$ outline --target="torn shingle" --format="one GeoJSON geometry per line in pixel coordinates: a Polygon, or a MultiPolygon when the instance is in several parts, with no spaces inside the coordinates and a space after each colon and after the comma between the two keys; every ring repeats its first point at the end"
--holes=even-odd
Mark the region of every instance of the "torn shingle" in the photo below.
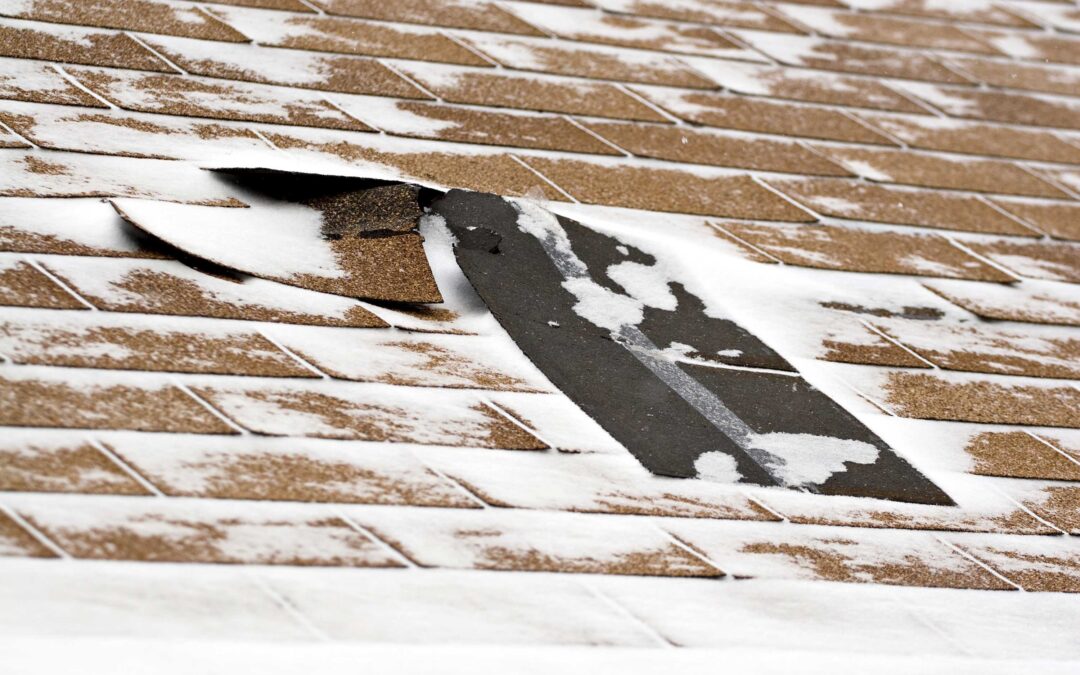
{"type": "Polygon", "coordinates": [[[708,318],[703,304],[653,267],[657,260],[648,254],[528,204],[507,202],[495,196],[452,192],[431,207],[447,222],[457,240],[455,251],[463,270],[503,326],[543,372],[655,474],[682,477],[704,476],[721,482],[743,481],[769,485],[802,485],[832,493],[869,495],[911,501],[949,503],[948,498],[896,455],[851,415],[794,375],[723,369],[703,364],[709,360],[790,370],[784,360],[762,360],[772,351],[731,321],[708,318]],[[641,285],[652,267],[653,283],[677,299],[673,304],[641,285]],[[604,363],[603,370],[582,369],[578,363],[604,363]],[[762,400],[780,402],[775,409],[760,406],[762,400]],[[508,284],[506,276],[511,270],[521,281],[508,284]],[[617,400],[608,395],[614,389],[623,393],[617,400]],[[723,342],[737,347],[722,350],[723,342]]]}
{"type": "Polygon", "coordinates": [[[241,185],[269,197],[246,209],[222,209],[143,201],[114,201],[117,211],[136,227],[194,256],[234,270],[311,290],[357,298],[402,302],[441,302],[441,298],[423,251],[421,237],[414,231],[421,214],[415,187],[404,185],[382,185],[341,177],[238,170],[230,170],[225,174],[241,185]],[[260,240],[259,254],[253,257],[249,242],[260,240]]]}

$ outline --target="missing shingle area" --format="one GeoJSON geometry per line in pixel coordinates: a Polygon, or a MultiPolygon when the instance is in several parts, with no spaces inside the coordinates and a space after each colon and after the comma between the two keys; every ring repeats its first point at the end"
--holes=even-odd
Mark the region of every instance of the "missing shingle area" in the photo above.
{"type": "Polygon", "coordinates": [[[840,405],[802,379],[792,366],[760,339],[695,296],[651,254],[528,202],[455,190],[431,204],[432,212],[442,218],[455,238],[455,255],[465,274],[494,315],[530,360],[561,390],[656,475],[797,488],[825,494],[861,496],[931,504],[952,504],[952,500],[840,405]]]}

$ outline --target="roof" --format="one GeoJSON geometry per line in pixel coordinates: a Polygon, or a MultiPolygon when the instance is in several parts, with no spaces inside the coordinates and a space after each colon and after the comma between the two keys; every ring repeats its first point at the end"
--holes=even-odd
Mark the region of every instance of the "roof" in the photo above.
{"type": "Polygon", "coordinates": [[[177,653],[217,667],[344,669],[361,657],[419,672],[435,657],[462,670],[493,669],[708,667],[719,659],[760,669],[873,667],[1014,668],[1016,658],[1053,670],[1080,656],[1080,386],[1080,11],[1056,0],[672,0],[217,0],[8,0],[0,4],[0,579],[0,645],[27,672],[48,672],[75,658],[91,672],[177,653]]]}

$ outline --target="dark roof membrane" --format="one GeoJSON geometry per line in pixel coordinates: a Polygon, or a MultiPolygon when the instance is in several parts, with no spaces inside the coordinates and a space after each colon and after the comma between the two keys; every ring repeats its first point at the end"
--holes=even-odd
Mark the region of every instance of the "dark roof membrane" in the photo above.
{"type": "Polygon", "coordinates": [[[787,361],[752,334],[731,320],[707,316],[703,302],[675,281],[668,284],[679,303],[673,310],[646,307],[642,321],[614,332],[591,323],[573,310],[579,300],[563,286],[568,274],[583,275],[609,291],[626,296],[630,295],[607,274],[611,266],[627,260],[651,267],[657,261],[650,255],[568,219],[558,218],[577,260],[569,267],[548,244],[518,227],[519,213],[513,204],[495,195],[453,190],[430,205],[443,218],[456,238],[455,255],[465,274],[502,326],[546,376],[655,474],[686,478],[701,477],[696,464],[703,454],[719,451],[733,458],[740,481],[762,485],[783,485],[823,493],[952,506],[952,500],[845,409],[801,378],[787,361]],[[820,481],[795,485],[784,478],[785,459],[756,447],[753,440],[767,434],[803,434],[878,450],[871,462],[861,455],[820,481]],[[712,367],[709,362],[770,371],[712,367]],[[678,355],[672,356],[671,346],[680,346],[678,355]]]}

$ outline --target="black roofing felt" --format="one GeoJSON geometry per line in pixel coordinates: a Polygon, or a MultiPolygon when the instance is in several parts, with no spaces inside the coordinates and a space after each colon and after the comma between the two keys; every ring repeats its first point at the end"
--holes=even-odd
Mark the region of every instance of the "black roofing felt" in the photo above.
{"type": "MultiPolygon", "coordinates": [[[[733,321],[707,316],[703,302],[677,283],[668,283],[679,302],[673,311],[647,307],[644,320],[617,333],[595,325],[575,312],[576,298],[563,286],[567,278],[541,240],[518,227],[519,212],[513,204],[495,195],[453,190],[431,204],[431,209],[443,217],[457,240],[455,253],[461,268],[501,325],[548,378],[623,445],[649,470],[660,475],[688,478],[699,477],[695,464],[704,453],[719,451],[732,457],[742,482],[780,486],[784,459],[756,449],[745,440],[754,434],[787,433],[866,442],[880,450],[875,461],[867,464],[845,463],[846,468],[816,484],[792,486],[827,494],[865,496],[911,502],[952,505],[951,499],[892,450],[855,417],[797,375],[789,362],[733,321]],[[677,362],[659,352],[674,343],[690,345],[692,359],[789,373],[721,368],[677,362]]],[[[595,283],[624,296],[626,291],[606,274],[611,265],[630,260],[649,266],[657,262],[651,255],[561,216],[557,221],[569,238],[573,253],[595,283]]]]}

